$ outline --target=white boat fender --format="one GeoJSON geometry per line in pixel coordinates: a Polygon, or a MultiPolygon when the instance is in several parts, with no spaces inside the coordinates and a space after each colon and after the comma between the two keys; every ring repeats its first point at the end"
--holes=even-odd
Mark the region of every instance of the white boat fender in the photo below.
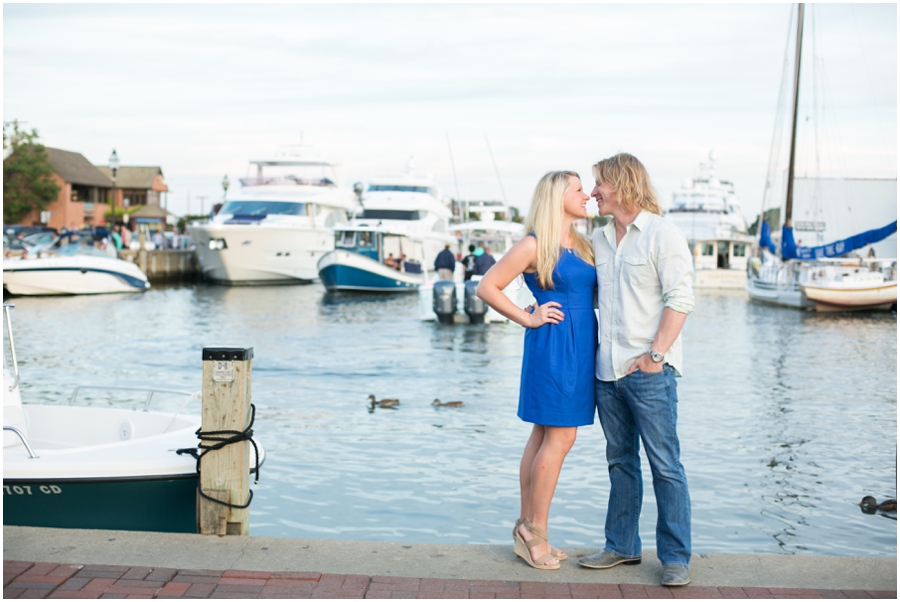
{"type": "MultiPolygon", "coordinates": [[[[196,430],[196,435],[201,441],[196,448],[184,448],[175,450],[177,455],[188,454],[197,459],[196,471],[200,474],[202,458],[208,452],[224,448],[225,446],[244,441],[248,441],[252,444],[255,453],[254,484],[258,483],[260,465],[259,460],[259,452],[257,444],[252,438],[253,432],[252,428],[255,420],[255,405],[251,403],[250,407],[251,411],[250,424],[242,431],[226,430],[205,432],[200,429],[196,430]],[[211,445],[206,445],[202,441],[216,441],[211,445]]],[[[249,496],[245,504],[233,504],[216,499],[203,492],[198,482],[197,493],[207,500],[235,509],[245,509],[249,507],[253,497],[253,491],[249,490],[249,496]]]]}

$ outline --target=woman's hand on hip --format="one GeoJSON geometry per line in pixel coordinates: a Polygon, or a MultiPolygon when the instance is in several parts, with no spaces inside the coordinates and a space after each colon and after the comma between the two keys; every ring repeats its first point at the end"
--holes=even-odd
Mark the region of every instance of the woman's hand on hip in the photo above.
{"type": "Polygon", "coordinates": [[[547,323],[558,324],[564,320],[564,314],[561,309],[561,303],[551,301],[539,306],[535,310],[530,313],[530,318],[529,328],[537,328],[547,323]]]}

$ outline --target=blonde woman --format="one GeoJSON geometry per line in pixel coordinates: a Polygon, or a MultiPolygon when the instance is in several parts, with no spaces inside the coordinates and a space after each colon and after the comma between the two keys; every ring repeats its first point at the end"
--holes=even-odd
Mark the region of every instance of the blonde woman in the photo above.
{"type": "Polygon", "coordinates": [[[574,220],[588,216],[584,204],[590,199],[584,192],[578,175],[570,171],[554,171],[545,175],[537,184],[525,225],[528,235],[510,249],[479,283],[476,294],[502,315],[526,328],[519,400],[518,417],[534,426],[524,450],[520,467],[521,514],[513,533],[516,554],[536,569],[557,569],[566,556],[547,542],[547,526],[550,506],[564,459],[574,443],[577,427],[594,423],[594,366],[597,337],[597,325],[594,309],[596,279],[591,242],[574,229],[574,220]],[[520,273],[537,301],[530,312],[516,306],[502,291],[520,273]]]}

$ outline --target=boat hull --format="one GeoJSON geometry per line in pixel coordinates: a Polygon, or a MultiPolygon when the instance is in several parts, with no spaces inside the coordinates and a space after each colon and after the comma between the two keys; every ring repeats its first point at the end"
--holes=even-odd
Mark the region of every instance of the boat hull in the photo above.
{"type": "Polygon", "coordinates": [[[415,292],[425,280],[425,275],[398,271],[360,254],[341,250],[335,250],[324,255],[318,265],[319,273],[322,283],[328,291],[403,292],[415,292]]]}
{"type": "Polygon", "coordinates": [[[198,475],[196,473],[175,477],[120,479],[4,479],[3,525],[64,528],[128,530],[195,533],[198,529],[196,506],[198,475]]]}
{"type": "Polygon", "coordinates": [[[805,294],[815,305],[817,311],[822,312],[857,311],[869,310],[888,311],[897,301],[897,284],[893,282],[880,286],[864,287],[860,288],[850,287],[845,288],[835,287],[821,287],[806,285],[802,287],[805,294]]]}
{"type": "Polygon", "coordinates": [[[54,257],[3,261],[3,286],[11,295],[32,296],[106,294],[114,293],[142,292],[151,288],[146,276],[135,264],[112,257],[76,256],[70,257],[54,257]]]}
{"type": "Polygon", "coordinates": [[[231,285],[285,284],[309,284],[318,277],[317,263],[323,255],[334,248],[333,232],[329,229],[297,226],[281,227],[240,224],[227,225],[208,224],[190,226],[190,235],[195,245],[199,264],[205,278],[214,282],[231,285]],[[224,241],[219,249],[218,241],[224,241]]]}

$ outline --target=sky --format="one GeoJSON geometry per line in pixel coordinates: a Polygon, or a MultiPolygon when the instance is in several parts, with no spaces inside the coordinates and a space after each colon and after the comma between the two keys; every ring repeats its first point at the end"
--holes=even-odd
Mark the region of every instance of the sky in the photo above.
{"type": "MultiPolygon", "coordinates": [[[[339,164],[344,184],[402,173],[411,155],[418,170],[433,174],[445,195],[469,200],[498,199],[527,210],[535,183],[550,169],[575,169],[590,189],[592,163],[623,150],[644,162],[664,206],[684,179],[697,175],[700,163],[715,151],[717,177],[733,181],[749,222],[759,212],[765,190],[787,58],[793,63],[792,4],[223,4],[5,4],[3,8],[3,118],[37,130],[43,145],[80,152],[94,164],[105,164],[115,148],[123,165],[161,166],[170,189],[165,205],[174,214],[196,213],[222,198],[221,180],[226,173],[233,185],[248,172],[249,160],[274,156],[279,149],[304,143],[339,164]]],[[[801,87],[799,176],[897,178],[897,4],[822,4],[807,12],[801,87]]],[[[896,215],[896,196],[883,211],[896,215]]],[[[786,161],[777,159],[773,172],[784,172],[786,161]]],[[[783,136],[778,157],[784,156],[787,143],[783,136]]]]}

